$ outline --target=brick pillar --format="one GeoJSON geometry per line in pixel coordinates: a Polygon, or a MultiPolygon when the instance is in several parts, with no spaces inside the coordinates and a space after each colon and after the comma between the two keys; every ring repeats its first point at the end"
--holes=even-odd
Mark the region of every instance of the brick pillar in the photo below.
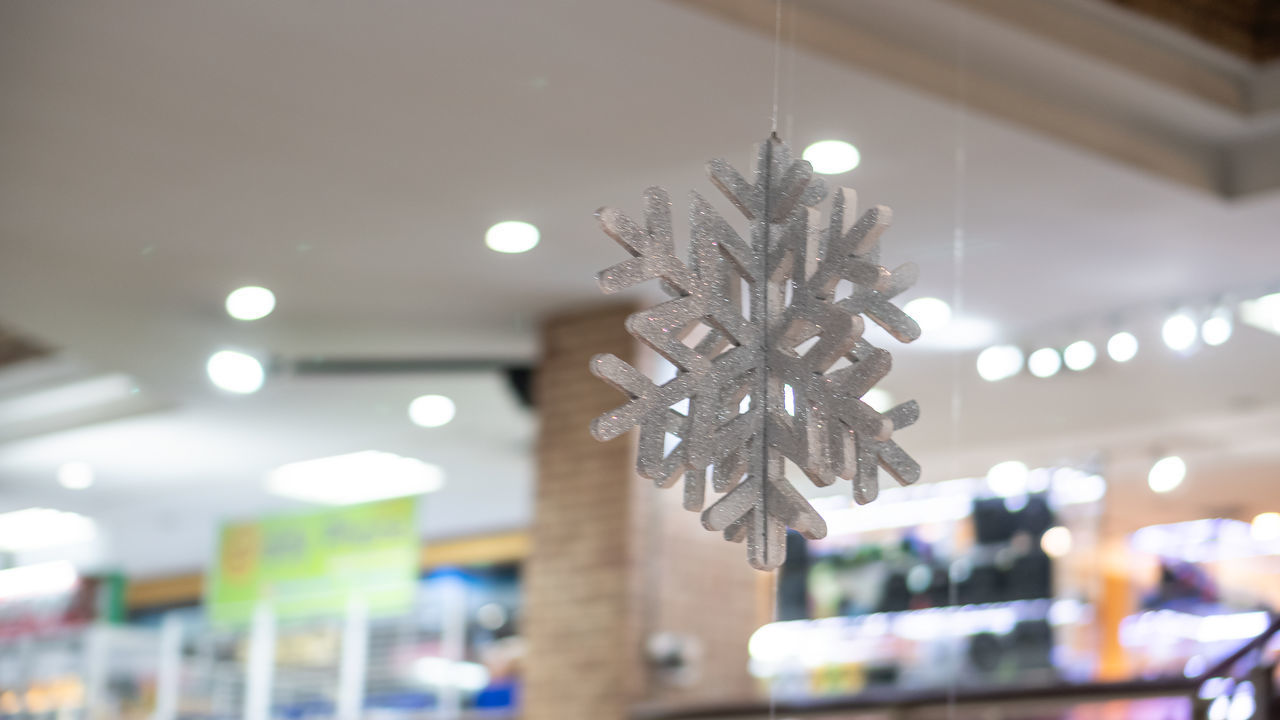
{"type": "Polygon", "coordinates": [[[535,400],[538,410],[537,475],[531,556],[526,568],[524,633],[526,641],[524,720],[623,720],[635,703],[746,699],[753,687],[746,670],[746,643],[761,617],[759,586],[762,576],[747,567],[744,548],[702,529],[697,515],[681,509],[679,489],[659,490],[634,474],[635,433],[602,444],[591,438],[588,429],[592,418],[622,402],[622,396],[587,371],[590,357],[608,351],[634,364],[640,351],[622,325],[632,308],[612,306],[549,318],[542,328],[542,356],[535,382],[535,400]],[[647,636],[664,631],[695,637],[702,650],[696,681],[687,687],[671,687],[649,671],[642,646],[647,636]]]}

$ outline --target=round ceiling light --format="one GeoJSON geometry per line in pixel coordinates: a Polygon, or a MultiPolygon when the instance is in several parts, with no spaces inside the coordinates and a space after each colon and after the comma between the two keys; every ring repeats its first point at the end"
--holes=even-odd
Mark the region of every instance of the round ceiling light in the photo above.
{"type": "Polygon", "coordinates": [[[1112,335],[1107,344],[1107,353],[1114,362],[1124,363],[1130,361],[1136,356],[1139,347],[1137,339],[1133,334],[1123,330],[1112,335]]]}
{"type": "Polygon", "coordinates": [[[999,462],[989,469],[987,475],[987,483],[992,492],[999,497],[1005,498],[1026,494],[1029,470],[1026,464],[1016,460],[999,462]]]}
{"type": "Polygon", "coordinates": [[[265,372],[263,366],[256,358],[238,351],[225,350],[214,353],[209,359],[206,366],[207,374],[214,385],[225,391],[240,394],[249,394],[258,391],[265,382],[265,372]]]}
{"type": "Polygon", "coordinates": [[[838,140],[824,140],[809,145],[804,151],[802,157],[812,165],[814,172],[822,174],[841,174],[855,169],[860,163],[860,152],[855,146],[847,142],[838,140]]]}
{"type": "Polygon", "coordinates": [[[1230,310],[1224,307],[1216,310],[1201,324],[1201,336],[1206,344],[1212,346],[1220,346],[1229,340],[1233,332],[1233,322],[1230,310]]]}
{"type": "Polygon", "coordinates": [[[1092,366],[1096,360],[1097,352],[1093,344],[1085,340],[1081,340],[1072,343],[1063,351],[1064,364],[1073,371],[1082,371],[1092,366]]]}
{"type": "Polygon", "coordinates": [[[1184,481],[1187,471],[1187,467],[1184,461],[1178,456],[1168,456],[1156,461],[1151,468],[1148,475],[1148,483],[1151,490],[1158,493],[1164,493],[1169,492],[1178,487],[1184,481]]]}
{"type": "Polygon", "coordinates": [[[540,233],[537,227],[529,223],[520,221],[504,221],[491,226],[485,234],[486,245],[491,249],[497,252],[509,254],[524,253],[534,248],[539,243],[540,233]]]}
{"type": "Polygon", "coordinates": [[[1062,357],[1056,349],[1047,347],[1033,351],[1027,361],[1027,366],[1032,375],[1038,378],[1047,378],[1053,376],[1062,368],[1062,357]]]}
{"type": "Polygon", "coordinates": [[[274,310],[276,302],[274,294],[267,288],[255,286],[246,286],[233,291],[226,298],[225,305],[227,313],[233,318],[244,321],[253,321],[267,316],[274,310]]]}
{"type": "Polygon", "coordinates": [[[979,374],[983,379],[992,382],[1002,380],[1016,375],[1022,368],[1024,360],[1023,353],[1018,347],[1010,345],[1000,345],[987,348],[980,353],[976,362],[976,367],[979,374]]]}
{"type": "Polygon", "coordinates": [[[1197,326],[1194,320],[1186,313],[1179,313],[1167,318],[1162,327],[1162,339],[1169,348],[1176,351],[1185,351],[1191,348],[1197,338],[1197,326]]]}
{"type": "Polygon", "coordinates": [[[927,332],[938,330],[946,326],[951,319],[952,313],[950,305],[941,299],[930,297],[921,297],[910,301],[903,306],[903,311],[917,322],[922,331],[927,332]]]}
{"type": "Polygon", "coordinates": [[[448,397],[441,395],[424,395],[416,398],[411,402],[408,409],[409,417],[413,423],[422,427],[434,428],[447,424],[454,418],[456,411],[455,403],[448,397]]]}

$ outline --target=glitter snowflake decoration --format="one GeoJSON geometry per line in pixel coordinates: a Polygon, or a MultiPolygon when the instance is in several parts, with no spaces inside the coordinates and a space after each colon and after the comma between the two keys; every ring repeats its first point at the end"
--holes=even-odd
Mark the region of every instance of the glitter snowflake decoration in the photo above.
{"type": "Polygon", "coordinates": [[[881,414],[860,399],[891,370],[891,355],[863,339],[866,316],[904,343],[917,339],[920,327],[891,301],[916,282],[917,269],[910,263],[890,271],[879,264],[879,239],[891,219],[888,207],[874,206],[855,221],[856,198],[852,190],[840,189],[833,199],[829,223],[821,228],[816,207],[827,194],[806,160],[794,160],[788,147],[774,136],[760,145],[754,184],[721,159],[708,163],[708,176],[750,224],[747,241],[699,193],[691,193],[691,239],[688,263],[675,256],[669,196],[661,187],[647,189],[644,228],[614,209],[596,213],[605,231],[634,256],[598,274],[601,289],[609,294],[655,278],[672,298],[627,318],[627,330],[675,366],[676,377],[660,385],[611,353],[593,357],[591,371],[627,395],[628,402],[594,420],[592,434],[605,441],[640,426],[637,472],[666,488],[684,478],[684,507],[701,512],[703,525],[731,540],[747,542],[749,563],[759,569],[775,569],[785,558],[785,532],[789,526],[812,540],[826,536],[825,521],[785,476],[788,460],[820,487],[851,479],[856,502],[866,503],[876,498],[881,466],[904,486],[919,479],[919,465],[892,440],[893,432],[916,422],[919,406],[912,400],[881,414]],[[707,478],[720,497],[704,511],[707,478]]]}

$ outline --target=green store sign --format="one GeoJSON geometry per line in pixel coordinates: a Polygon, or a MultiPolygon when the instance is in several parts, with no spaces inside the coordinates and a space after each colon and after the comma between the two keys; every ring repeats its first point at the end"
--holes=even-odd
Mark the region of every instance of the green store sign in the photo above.
{"type": "Polygon", "coordinates": [[[219,625],[248,623],[259,603],[268,603],[278,619],[340,615],[354,596],[362,599],[371,614],[384,615],[406,613],[412,605],[418,564],[415,498],[402,498],[303,514],[268,517],[256,521],[225,524],[221,530],[217,553],[206,589],[206,608],[211,620],[219,625]]]}

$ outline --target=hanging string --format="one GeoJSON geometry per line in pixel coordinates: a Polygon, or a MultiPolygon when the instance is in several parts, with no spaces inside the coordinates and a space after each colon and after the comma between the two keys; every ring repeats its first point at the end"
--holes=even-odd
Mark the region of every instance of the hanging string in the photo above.
{"type": "Polygon", "coordinates": [[[788,2],[786,13],[787,38],[786,74],[787,78],[785,83],[787,94],[784,103],[786,107],[784,137],[794,138],[794,117],[796,105],[795,98],[796,32],[795,16],[796,8],[796,2],[788,2]]]}
{"type": "MultiPolygon", "coordinates": [[[[967,97],[968,87],[967,22],[963,19],[956,25],[955,46],[955,70],[954,175],[953,233],[952,242],[952,317],[959,317],[963,311],[964,269],[966,243],[967,127],[968,120],[967,97]]],[[[960,448],[959,432],[963,401],[961,386],[963,357],[958,353],[953,353],[951,365],[951,384],[952,392],[950,413],[951,477],[959,477],[958,459],[960,448]]],[[[951,670],[948,681],[946,718],[955,720],[957,711],[957,695],[960,661],[962,656],[960,642],[952,644],[951,670]]],[[[959,603],[957,582],[948,567],[948,603],[954,610],[959,603]]]]}
{"type": "Polygon", "coordinates": [[[775,29],[773,51],[773,91],[771,121],[771,134],[776,137],[778,128],[780,83],[781,39],[782,11],[782,0],[775,0],[775,29]]]}
{"type": "MultiPolygon", "coordinates": [[[[763,348],[764,368],[762,373],[761,398],[761,408],[764,418],[761,428],[761,444],[764,455],[761,471],[767,475],[770,467],[769,462],[768,432],[769,418],[768,389],[769,326],[768,291],[766,286],[762,299],[763,348]]],[[[773,97],[771,121],[771,138],[777,140],[778,128],[781,78],[780,71],[782,48],[782,0],[775,0],[775,28],[773,48],[773,97]]],[[[770,229],[770,215],[768,194],[766,194],[765,224],[763,262],[761,281],[767,284],[769,275],[768,268],[770,229]]],[[[779,622],[779,580],[781,572],[780,568],[770,572],[772,608],[772,622],[779,622]]],[[[777,720],[777,677],[769,683],[769,720],[777,720]]],[[[768,143],[769,155],[766,164],[766,184],[772,183],[772,143],[768,143]]]]}

